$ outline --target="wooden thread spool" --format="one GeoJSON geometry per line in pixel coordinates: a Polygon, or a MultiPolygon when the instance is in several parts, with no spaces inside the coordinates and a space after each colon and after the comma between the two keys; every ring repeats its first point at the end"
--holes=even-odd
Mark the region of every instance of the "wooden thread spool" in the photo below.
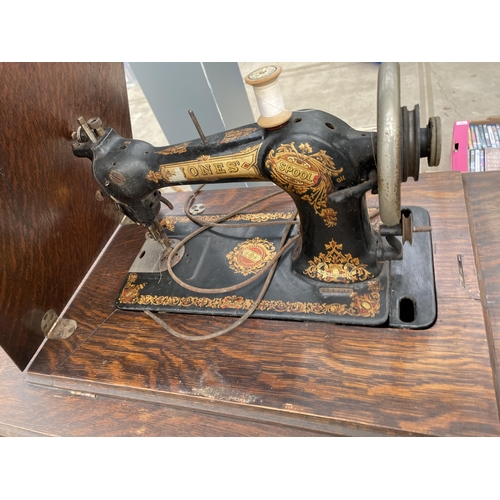
{"type": "Polygon", "coordinates": [[[285,109],[283,98],[279,87],[278,78],[282,70],[279,66],[270,65],[254,71],[245,78],[245,82],[253,87],[261,115],[257,121],[258,125],[267,129],[278,127],[282,125],[288,121],[293,113],[289,110],[285,109]]]}

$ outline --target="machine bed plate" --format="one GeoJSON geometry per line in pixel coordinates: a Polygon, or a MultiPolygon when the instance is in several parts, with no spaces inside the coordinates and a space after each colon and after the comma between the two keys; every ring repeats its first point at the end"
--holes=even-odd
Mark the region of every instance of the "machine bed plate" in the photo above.
{"type": "MultiPolygon", "coordinates": [[[[413,245],[404,244],[404,261],[385,262],[382,273],[376,278],[353,284],[319,282],[291,270],[292,247],[281,258],[270,286],[259,306],[252,316],[258,318],[306,321],[317,321],[344,324],[414,328],[426,328],[435,321],[436,313],[431,233],[416,233],[413,237],[413,245]]],[[[283,226],[259,226],[235,228],[212,227],[188,242],[173,270],[180,279],[199,288],[222,288],[246,281],[276,253],[289,214],[268,213],[239,216],[242,223],[258,220],[283,220],[283,226]]],[[[232,316],[242,316],[250,307],[262,288],[267,274],[240,289],[224,294],[198,293],[187,290],[173,280],[160,262],[161,246],[148,238],[130,269],[117,302],[117,307],[126,310],[167,312],[232,316]]],[[[172,238],[180,241],[199,227],[184,216],[170,216],[162,220],[172,238]]],[[[408,207],[412,212],[414,225],[429,225],[429,214],[422,208],[408,207]]],[[[218,218],[210,215],[201,218],[207,220],[218,218]]],[[[294,227],[289,238],[297,233],[294,227]]]]}

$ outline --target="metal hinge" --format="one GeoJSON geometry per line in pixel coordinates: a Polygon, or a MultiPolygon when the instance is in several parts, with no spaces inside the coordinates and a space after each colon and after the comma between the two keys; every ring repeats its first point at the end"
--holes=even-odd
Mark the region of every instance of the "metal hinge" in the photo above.
{"type": "Polygon", "coordinates": [[[41,328],[44,335],[50,339],[65,339],[71,336],[75,331],[77,327],[77,322],[74,320],[63,318],[59,318],[55,310],[52,309],[47,311],[43,317],[41,323],[41,328]]]}

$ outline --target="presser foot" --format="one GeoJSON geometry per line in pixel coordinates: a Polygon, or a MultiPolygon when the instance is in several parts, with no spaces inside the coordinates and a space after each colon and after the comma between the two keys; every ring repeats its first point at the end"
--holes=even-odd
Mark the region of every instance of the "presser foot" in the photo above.
{"type": "MultiPolygon", "coordinates": [[[[291,265],[292,248],[282,256],[268,290],[252,317],[270,319],[302,321],[317,321],[338,324],[403,328],[427,328],[433,324],[437,313],[435,296],[431,233],[414,234],[413,244],[404,243],[404,258],[400,261],[388,261],[384,263],[382,271],[377,277],[356,283],[321,282],[294,272],[291,265]]],[[[281,226],[258,226],[246,228],[213,228],[187,242],[172,262],[173,271],[184,282],[203,288],[221,288],[235,285],[248,279],[256,269],[260,269],[276,250],[283,231],[281,226]]],[[[161,245],[150,238],[142,248],[129,271],[117,301],[117,307],[126,310],[233,316],[242,316],[251,306],[262,288],[266,275],[236,291],[215,294],[189,291],[175,282],[161,264],[161,245]]],[[[186,217],[166,217],[161,223],[169,229],[170,237],[175,242],[183,239],[199,227],[186,217]]],[[[411,207],[414,223],[423,226],[430,225],[428,214],[423,208],[411,207]]],[[[291,233],[290,238],[296,234],[295,228],[291,233]]]]}

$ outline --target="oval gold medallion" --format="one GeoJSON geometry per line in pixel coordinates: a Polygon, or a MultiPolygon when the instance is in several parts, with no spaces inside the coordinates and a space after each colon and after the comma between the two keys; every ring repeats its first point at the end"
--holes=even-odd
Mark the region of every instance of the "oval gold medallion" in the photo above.
{"type": "Polygon", "coordinates": [[[276,254],[274,244],[265,239],[257,237],[238,244],[234,249],[226,255],[230,268],[236,273],[245,275],[255,274],[263,268],[276,254]]]}

